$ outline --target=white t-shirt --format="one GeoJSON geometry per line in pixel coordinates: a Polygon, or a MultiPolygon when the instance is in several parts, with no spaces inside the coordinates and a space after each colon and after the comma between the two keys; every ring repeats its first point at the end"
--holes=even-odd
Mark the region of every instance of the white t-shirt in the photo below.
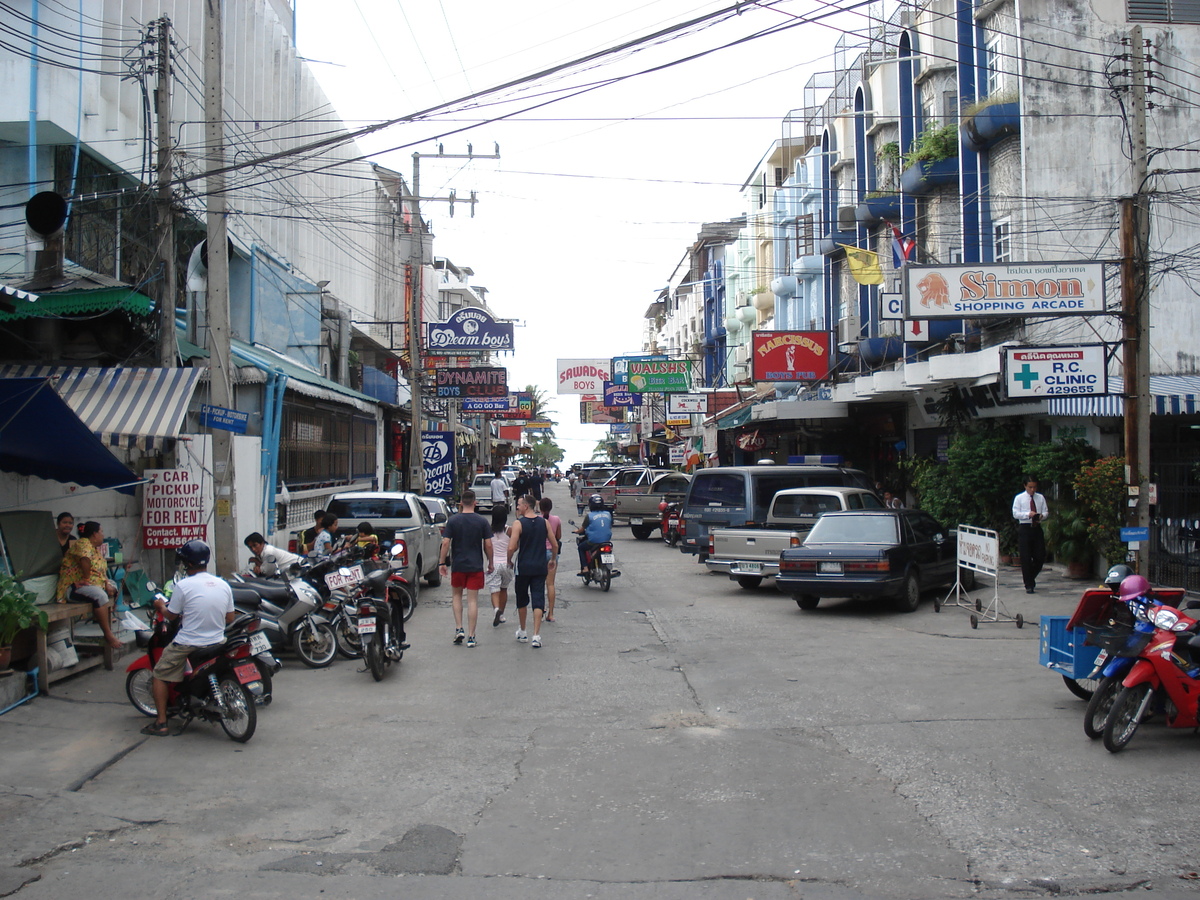
{"type": "Polygon", "coordinates": [[[493,478],[490,485],[491,491],[491,498],[493,503],[506,502],[508,491],[508,483],[503,477],[493,478]]]}
{"type": "Polygon", "coordinates": [[[200,572],[177,581],[167,607],[169,611],[181,616],[181,627],[174,639],[175,643],[187,646],[205,646],[223,642],[226,614],[234,611],[232,592],[228,583],[207,572],[200,572]]]}
{"type": "Polygon", "coordinates": [[[299,562],[301,558],[297,555],[265,543],[260,556],[261,561],[260,572],[263,576],[271,576],[285,570],[294,563],[299,562]]]}

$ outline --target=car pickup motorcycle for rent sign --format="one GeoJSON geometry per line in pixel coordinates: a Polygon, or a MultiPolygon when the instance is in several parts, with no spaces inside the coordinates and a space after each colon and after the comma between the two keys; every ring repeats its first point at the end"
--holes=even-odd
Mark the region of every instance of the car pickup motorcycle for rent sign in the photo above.
{"type": "Polygon", "coordinates": [[[211,483],[189,468],[146,470],[145,477],[151,480],[143,487],[142,530],[144,549],[174,549],[191,540],[209,541],[208,530],[212,504],[211,483]]]}

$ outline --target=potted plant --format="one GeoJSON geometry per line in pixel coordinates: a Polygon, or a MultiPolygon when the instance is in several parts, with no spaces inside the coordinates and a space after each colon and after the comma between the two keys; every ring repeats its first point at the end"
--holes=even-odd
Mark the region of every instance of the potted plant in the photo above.
{"type": "Polygon", "coordinates": [[[950,183],[957,178],[958,167],[959,141],[957,125],[952,123],[944,126],[927,128],[916,138],[903,160],[906,167],[901,177],[901,186],[907,194],[923,194],[937,186],[950,183]]]}
{"type": "Polygon", "coordinates": [[[1046,521],[1045,529],[1048,547],[1058,560],[1067,564],[1067,577],[1082,579],[1090,576],[1096,551],[1090,539],[1087,514],[1083,508],[1077,505],[1062,504],[1046,521]]]}
{"type": "Polygon", "coordinates": [[[965,142],[975,152],[981,152],[1006,137],[1020,132],[1020,108],[1018,92],[1014,90],[996,92],[964,108],[962,123],[965,142]]]}
{"type": "Polygon", "coordinates": [[[48,624],[46,613],[37,606],[35,595],[9,574],[0,572],[0,669],[8,668],[11,657],[11,646],[13,641],[20,632],[28,628],[35,626],[45,630],[48,624]]]}

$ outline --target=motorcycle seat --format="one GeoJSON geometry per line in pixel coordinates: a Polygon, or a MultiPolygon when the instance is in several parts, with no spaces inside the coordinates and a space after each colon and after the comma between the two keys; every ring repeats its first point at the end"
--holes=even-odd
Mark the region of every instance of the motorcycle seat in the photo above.
{"type": "MultiPolygon", "coordinates": [[[[255,580],[246,580],[240,590],[248,590],[253,592],[258,596],[276,605],[285,606],[290,603],[290,595],[287,586],[278,582],[255,580]]],[[[235,592],[240,588],[234,587],[235,592]]]]}
{"type": "Polygon", "coordinates": [[[195,668],[204,662],[217,656],[223,652],[225,645],[223,643],[193,651],[188,656],[188,662],[195,668]]]}
{"type": "Polygon", "coordinates": [[[263,599],[256,591],[246,588],[242,588],[231,586],[235,606],[244,609],[259,609],[263,599]]]}

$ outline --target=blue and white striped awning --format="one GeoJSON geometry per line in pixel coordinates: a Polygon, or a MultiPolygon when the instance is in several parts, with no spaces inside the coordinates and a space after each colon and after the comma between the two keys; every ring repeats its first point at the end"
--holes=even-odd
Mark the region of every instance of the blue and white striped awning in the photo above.
{"type": "Polygon", "coordinates": [[[130,449],[153,450],[162,449],[178,435],[202,370],[193,368],[97,368],[5,366],[0,368],[0,377],[49,377],[56,391],[94,434],[106,445],[130,449]]]}
{"type": "MultiPolygon", "coordinates": [[[[1200,414],[1200,376],[1152,376],[1150,377],[1151,413],[1158,415],[1187,415],[1200,414]]],[[[1109,394],[1087,397],[1047,398],[1047,410],[1050,416],[1103,417],[1122,417],[1124,413],[1123,379],[1118,376],[1109,376],[1109,394]]]]}

